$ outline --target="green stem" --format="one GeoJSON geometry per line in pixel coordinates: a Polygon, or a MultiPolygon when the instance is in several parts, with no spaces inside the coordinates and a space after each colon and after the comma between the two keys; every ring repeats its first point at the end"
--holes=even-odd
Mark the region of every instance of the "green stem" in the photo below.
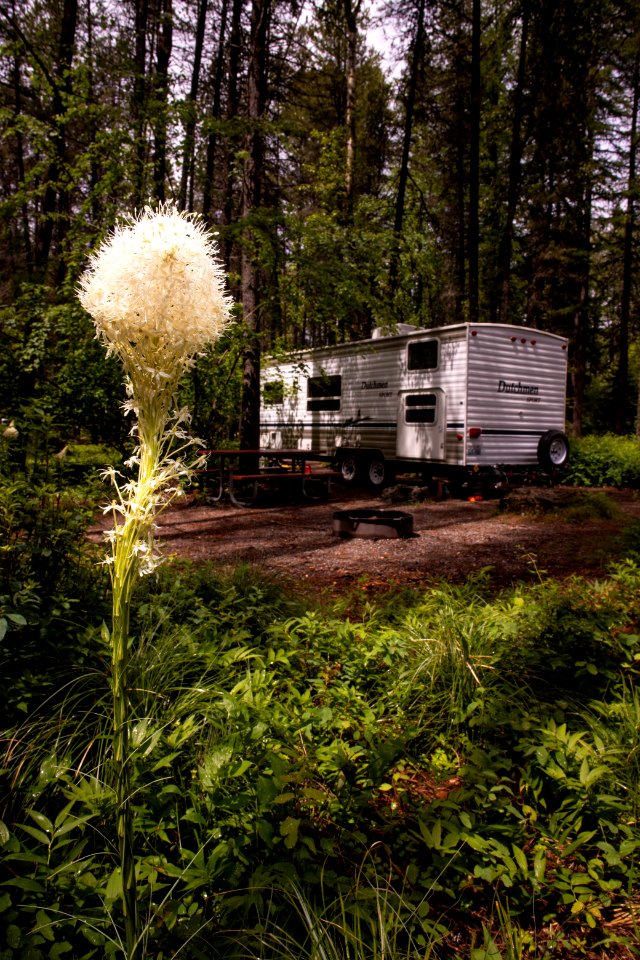
{"type": "Polygon", "coordinates": [[[135,960],[139,935],[135,868],[133,816],[130,804],[131,788],[131,760],[129,748],[130,720],[129,681],[129,627],[132,581],[135,574],[135,555],[128,551],[130,531],[123,529],[122,536],[116,544],[113,583],[112,644],[113,722],[113,755],[117,816],[117,832],[122,881],[126,953],[128,960],[135,960]]]}
{"type": "Polygon", "coordinates": [[[127,960],[138,960],[141,937],[136,885],[133,812],[131,805],[132,759],[129,747],[131,719],[129,664],[130,660],[130,618],[131,600],[140,565],[138,550],[139,544],[146,541],[153,520],[154,478],[158,469],[161,453],[162,422],[141,443],[139,476],[125,505],[124,520],[117,530],[113,547],[112,582],[112,639],[113,739],[113,757],[117,814],[117,832],[122,882],[125,935],[125,948],[127,960]]]}

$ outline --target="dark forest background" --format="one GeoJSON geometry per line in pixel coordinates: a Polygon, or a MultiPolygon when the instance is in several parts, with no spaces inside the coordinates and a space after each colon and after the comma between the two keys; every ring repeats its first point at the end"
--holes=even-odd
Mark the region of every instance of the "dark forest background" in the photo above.
{"type": "Polygon", "coordinates": [[[372,328],[403,322],[428,327],[468,320],[511,322],[549,330],[571,337],[569,420],[574,437],[593,432],[633,433],[638,417],[638,98],[640,87],[640,7],[631,0],[391,0],[375,13],[394,38],[394,56],[403,68],[392,78],[367,40],[374,12],[360,0],[205,0],[3,0],[0,11],[0,415],[24,432],[39,431],[57,444],[74,439],[122,442],[121,373],[108,363],[75,296],[75,283],[89,253],[123,212],[170,199],[184,210],[198,211],[217,233],[238,320],[210,357],[202,358],[183,386],[199,435],[211,443],[255,439],[260,354],[369,336],[372,328]]]}

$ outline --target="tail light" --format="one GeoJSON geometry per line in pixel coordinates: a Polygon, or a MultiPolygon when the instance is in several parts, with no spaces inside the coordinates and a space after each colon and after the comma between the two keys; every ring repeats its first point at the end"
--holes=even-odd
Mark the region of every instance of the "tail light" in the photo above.
{"type": "Polygon", "coordinates": [[[482,428],[478,427],[470,427],[468,430],[468,437],[471,439],[478,439],[482,434],[482,428]]]}

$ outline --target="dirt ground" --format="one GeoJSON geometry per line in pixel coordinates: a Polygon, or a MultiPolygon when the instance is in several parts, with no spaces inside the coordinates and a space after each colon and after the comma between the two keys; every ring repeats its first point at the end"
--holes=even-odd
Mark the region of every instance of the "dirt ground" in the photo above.
{"type": "MultiPolygon", "coordinates": [[[[562,577],[577,574],[594,577],[604,572],[615,555],[615,543],[629,520],[640,517],[640,497],[636,492],[605,490],[620,506],[620,515],[614,519],[572,523],[557,513],[546,516],[501,511],[498,500],[475,502],[452,500],[391,504],[362,491],[352,492],[335,485],[327,502],[240,508],[224,503],[206,503],[201,495],[189,496],[159,516],[156,538],[162,554],[213,562],[222,569],[244,562],[293,585],[302,593],[321,591],[341,592],[358,583],[371,590],[393,583],[418,586],[442,579],[457,583],[486,567],[495,587],[545,576],[562,577]],[[337,510],[371,508],[408,512],[413,519],[414,536],[404,539],[341,538],[333,532],[333,515],[337,510]]],[[[90,532],[91,540],[100,541],[103,523],[97,523],[90,532]]]]}

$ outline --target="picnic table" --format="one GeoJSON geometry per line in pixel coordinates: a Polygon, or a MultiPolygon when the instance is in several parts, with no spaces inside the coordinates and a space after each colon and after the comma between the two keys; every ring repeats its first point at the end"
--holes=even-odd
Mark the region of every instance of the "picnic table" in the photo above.
{"type": "Polygon", "coordinates": [[[329,493],[331,477],[338,475],[331,468],[331,456],[303,449],[277,449],[273,448],[241,449],[225,448],[199,451],[200,455],[206,457],[206,466],[196,472],[206,477],[212,487],[211,496],[218,501],[227,495],[233,504],[240,507],[255,506],[280,494],[293,498],[298,495],[307,500],[317,501],[326,499],[329,493]]]}

